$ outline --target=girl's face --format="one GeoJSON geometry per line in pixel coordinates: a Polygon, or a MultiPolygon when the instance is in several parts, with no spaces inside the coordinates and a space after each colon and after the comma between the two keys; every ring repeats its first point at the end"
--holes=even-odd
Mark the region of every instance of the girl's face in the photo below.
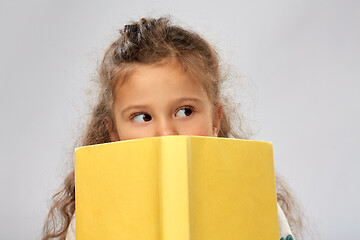
{"type": "Polygon", "coordinates": [[[125,140],[148,137],[175,135],[216,136],[219,129],[222,110],[221,103],[215,108],[216,114],[214,119],[214,109],[210,101],[206,92],[201,85],[185,73],[179,65],[173,64],[164,64],[162,65],[142,65],[136,66],[134,70],[123,84],[117,84],[114,93],[114,101],[113,110],[117,132],[113,130],[114,128],[108,124],[108,128],[110,135],[112,141],[125,140]]]}

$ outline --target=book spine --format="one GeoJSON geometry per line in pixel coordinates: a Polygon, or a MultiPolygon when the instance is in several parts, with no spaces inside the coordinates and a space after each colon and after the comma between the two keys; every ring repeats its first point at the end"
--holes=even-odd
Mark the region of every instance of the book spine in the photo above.
{"type": "Polygon", "coordinates": [[[160,174],[159,180],[160,198],[160,224],[161,240],[190,240],[189,221],[189,192],[188,185],[189,187],[188,170],[188,145],[189,137],[177,138],[168,137],[162,141],[161,146],[160,174]]]}

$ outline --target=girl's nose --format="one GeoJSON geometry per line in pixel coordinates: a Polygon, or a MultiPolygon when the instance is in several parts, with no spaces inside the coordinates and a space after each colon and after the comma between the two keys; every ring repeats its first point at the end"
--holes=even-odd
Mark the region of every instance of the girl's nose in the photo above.
{"type": "Polygon", "coordinates": [[[157,127],[157,131],[156,135],[159,136],[177,135],[179,135],[179,134],[173,121],[169,119],[163,119],[159,121],[158,120],[157,127]]]}

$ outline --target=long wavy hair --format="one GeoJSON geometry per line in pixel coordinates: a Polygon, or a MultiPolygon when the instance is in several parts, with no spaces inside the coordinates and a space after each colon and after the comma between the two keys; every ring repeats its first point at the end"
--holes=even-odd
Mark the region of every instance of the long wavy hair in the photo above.
{"type": "MultiPolygon", "coordinates": [[[[220,91],[220,85],[226,78],[221,72],[218,55],[212,46],[198,34],[173,24],[168,18],[143,18],[137,22],[132,22],[123,28],[118,39],[114,41],[106,51],[98,70],[99,96],[88,122],[80,145],[84,146],[110,142],[110,135],[107,127],[110,122],[114,123],[113,110],[113,97],[114,87],[117,82],[124,80],[136,64],[150,64],[165,63],[169,61],[175,61],[182,65],[183,69],[197,78],[202,84],[214,107],[222,98],[220,91]]],[[[65,179],[63,187],[53,198],[53,203],[46,220],[43,231],[43,240],[52,239],[65,239],[70,222],[75,212],[75,194],[74,171],[72,170],[65,179]]],[[[277,199],[285,214],[295,236],[299,237],[302,230],[301,213],[296,202],[281,179],[276,176],[277,192],[277,199]]],[[[245,131],[243,131],[243,126],[232,126],[230,119],[230,104],[223,104],[223,112],[218,137],[234,137],[246,139],[245,131]]]]}

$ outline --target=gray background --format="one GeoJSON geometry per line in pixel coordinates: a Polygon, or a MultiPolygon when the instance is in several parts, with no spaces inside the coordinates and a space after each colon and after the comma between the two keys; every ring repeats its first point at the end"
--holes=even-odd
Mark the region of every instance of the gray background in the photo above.
{"type": "Polygon", "coordinates": [[[241,104],[246,121],[254,131],[253,139],[272,141],[274,145],[276,171],[284,176],[302,204],[312,239],[352,239],[359,235],[360,217],[359,210],[360,194],[359,159],[357,150],[360,116],[359,99],[360,81],[360,1],[302,1],[298,0],[268,1],[164,1],[73,1],[17,0],[2,2],[0,9],[1,42],[0,47],[0,107],[1,111],[0,170],[0,239],[39,239],[42,225],[48,210],[51,195],[55,193],[71,165],[73,146],[86,113],[88,97],[87,90],[105,48],[117,35],[118,29],[129,21],[145,16],[173,15],[175,21],[202,34],[219,49],[225,66],[229,66],[233,76],[241,76],[241,85],[234,95],[241,104]]]}

